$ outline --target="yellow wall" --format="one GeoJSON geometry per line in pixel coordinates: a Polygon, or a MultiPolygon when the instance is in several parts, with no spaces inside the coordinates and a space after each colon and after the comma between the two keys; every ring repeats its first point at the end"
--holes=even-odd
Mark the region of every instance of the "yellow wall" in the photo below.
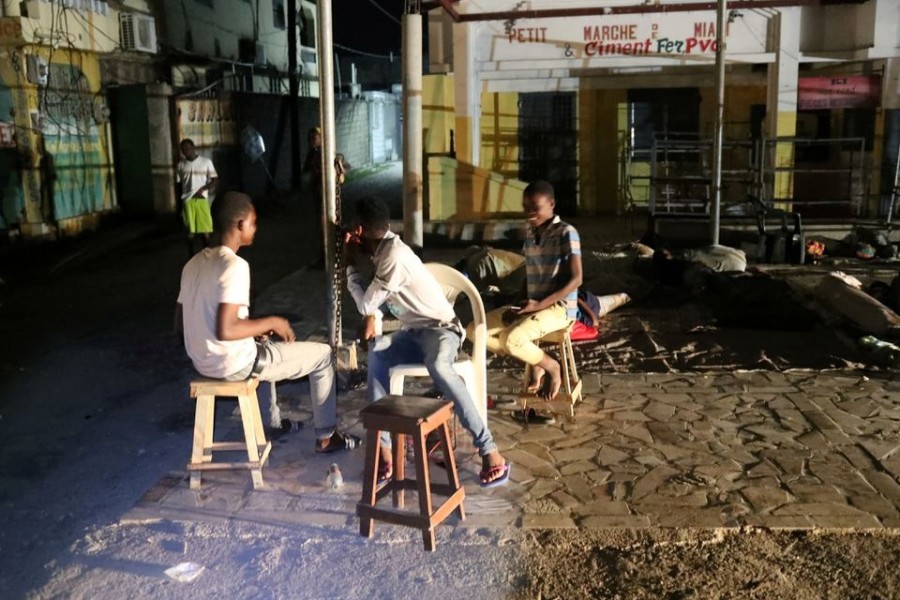
{"type": "Polygon", "coordinates": [[[626,90],[592,90],[588,89],[579,91],[579,165],[580,187],[579,210],[581,214],[608,214],[617,212],[619,207],[618,196],[620,145],[622,141],[619,124],[619,106],[627,100],[626,90]]]}
{"type": "Polygon", "coordinates": [[[518,93],[483,93],[481,99],[481,139],[480,166],[508,177],[517,177],[519,173],[519,149],[518,132],[519,120],[518,93]]]}
{"type": "MultiPolygon", "coordinates": [[[[726,89],[724,112],[725,129],[724,133],[726,140],[747,139],[750,135],[750,124],[751,106],[756,105],[766,105],[766,85],[752,86],[745,86],[729,85],[726,89]]],[[[714,134],[717,105],[716,91],[714,87],[700,88],[701,101],[700,106],[700,134],[711,138],[714,134]]]]}
{"type": "Polygon", "coordinates": [[[481,166],[464,163],[446,156],[450,149],[450,131],[456,129],[458,122],[454,113],[453,75],[428,75],[423,77],[423,119],[424,153],[434,155],[427,160],[428,182],[427,188],[428,216],[430,220],[463,219],[482,219],[521,213],[521,195],[526,184],[513,178],[518,172],[518,154],[517,137],[518,111],[516,94],[483,94],[481,166]]]}
{"type": "Polygon", "coordinates": [[[455,127],[453,77],[452,75],[423,75],[423,150],[426,155],[450,152],[450,133],[455,127]]]}
{"type": "Polygon", "coordinates": [[[461,219],[486,219],[490,218],[520,216],[522,196],[526,183],[494,172],[467,164],[448,157],[434,156],[428,160],[428,181],[429,219],[434,220],[461,219]]]}

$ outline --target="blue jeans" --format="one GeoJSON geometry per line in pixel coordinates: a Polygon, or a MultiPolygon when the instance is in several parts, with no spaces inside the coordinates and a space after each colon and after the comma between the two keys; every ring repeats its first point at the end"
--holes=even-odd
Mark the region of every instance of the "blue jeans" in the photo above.
{"type": "MultiPolygon", "coordinates": [[[[496,451],[496,445],[486,424],[479,414],[463,379],[453,368],[462,342],[462,337],[453,330],[442,328],[416,328],[397,332],[380,338],[370,346],[367,357],[368,373],[367,400],[373,402],[387,395],[389,388],[389,372],[392,367],[402,364],[423,364],[427,369],[437,388],[449,399],[453,401],[455,412],[461,424],[472,436],[474,445],[482,457],[496,451]]],[[[390,436],[382,431],[382,443],[386,448],[391,446],[390,436]]]]}

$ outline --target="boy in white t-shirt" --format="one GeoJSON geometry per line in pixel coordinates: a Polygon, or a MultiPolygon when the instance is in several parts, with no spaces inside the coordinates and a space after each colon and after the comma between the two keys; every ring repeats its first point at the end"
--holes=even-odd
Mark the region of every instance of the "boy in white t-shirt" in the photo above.
{"type": "MultiPolygon", "coordinates": [[[[178,303],[183,316],[184,342],[186,350],[198,372],[207,377],[234,381],[258,377],[261,381],[276,382],[309,376],[317,452],[322,453],[351,449],[360,444],[360,438],[336,430],[336,395],[331,348],[324,343],[297,342],[288,320],[277,316],[249,319],[250,272],[248,263],[236,254],[240,247],[252,244],[256,231],[256,212],[248,195],[229,191],[214,204],[213,213],[215,231],[211,246],[203,249],[191,258],[183,269],[178,303]],[[271,336],[277,336],[284,341],[272,341],[271,336]]],[[[285,428],[274,400],[267,402],[260,399],[268,425],[279,432],[285,428]]],[[[260,386],[260,397],[272,386],[260,386]]]]}
{"type": "Polygon", "coordinates": [[[213,162],[209,159],[198,154],[193,141],[185,138],[179,145],[184,158],[178,163],[177,172],[179,195],[182,205],[182,214],[187,231],[189,256],[194,254],[194,239],[199,237],[202,243],[201,249],[209,244],[209,236],[213,231],[209,194],[213,191],[218,178],[213,162]]]}

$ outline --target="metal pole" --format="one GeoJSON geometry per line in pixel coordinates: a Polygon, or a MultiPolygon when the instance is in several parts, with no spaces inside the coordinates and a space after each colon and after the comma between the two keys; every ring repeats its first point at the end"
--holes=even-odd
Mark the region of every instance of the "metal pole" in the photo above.
{"type": "Polygon", "coordinates": [[[336,78],[337,88],[337,94],[338,98],[344,98],[342,80],[341,67],[338,54],[335,51],[334,56],[334,65],[336,78]]]}
{"type": "Polygon", "coordinates": [[[336,276],[340,266],[335,264],[337,254],[335,245],[337,224],[336,203],[336,178],[333,163],[336,152],[335,129],[335,113],[332,28],[332,0],[321,0],[317,3],[318,15],[318,72],[320,107],[320,117],[322,132],[322,171],[323,233],[326,272],[328,279],[328,295],[329,335],[334,351],[342,339],[341,325],[339,317],[340,307],[340,288],[336,282],[336,276]]]}
{"type": "Polygon", "coordinates": [[[403,207],[404,239],[412,247],[423,248],[423,154],[422,131],[422,15],[406,13],[402,17],[402,60],[403,82],[403,207]]]}
{"type": "Polygon", "coordinates": [[[719,244],[722,184],[723,129],[725,94],[725,63],[726,41],[726,20],[727,0],[718,0],[717,10],[716,79],[717,103],[713,152],[713,200],[711,212],[711,243],[715,245],[719,244]]]}
{"type": "Polygon", "coordinates": [[[900,191],[900,164],[900,147],[898,147],[896,160],[894,180],[890,198],[891,198],[886,218],[886,225],[889,231],[891,230],[893,216],[898,195],[900,191]]]}
{"type": "Polygon", "coordinates": [[[287,11],[287,35],[288,57],[289,95],[289,125],[292,166],[291,170],[292,176],[292,188],[299,189],[301,180],[301,150],[299,126],[299,104],[298,100],[299,92],[297,30],[297,0],[288,0],[287,11]]]}

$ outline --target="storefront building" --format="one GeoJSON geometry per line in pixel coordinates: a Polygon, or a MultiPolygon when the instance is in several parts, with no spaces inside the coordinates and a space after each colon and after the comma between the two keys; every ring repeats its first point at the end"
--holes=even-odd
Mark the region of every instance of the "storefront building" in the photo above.
{"type": "MultiPolygon", "coordinates": [[[[489,217],[519,210],[521,184],[540,177],[556,185],[560,213],[571,215],[600,215],[637,209],[686,214],[709,211],[712,138],[717,110],[714,66],[717,41],[715,2],[663,1],[653,3],[532,0],[528,3],[461,0],[428,12],[430,75],[426,77],[425,146],[429,154],[447,153],[452,128],[455,156],[429,159],[429,194],[431,219],[489,217]]],[[[804,211],[806,218],[878,218],[884,215],[892,191],[900,133],[898,78],[900,50],[900,4],[892,0],[870,0],[863,2],[729,1],[725,36],[726,86],[723,171],[724,201],[736,211],[751,199],[804,211]]]]}

